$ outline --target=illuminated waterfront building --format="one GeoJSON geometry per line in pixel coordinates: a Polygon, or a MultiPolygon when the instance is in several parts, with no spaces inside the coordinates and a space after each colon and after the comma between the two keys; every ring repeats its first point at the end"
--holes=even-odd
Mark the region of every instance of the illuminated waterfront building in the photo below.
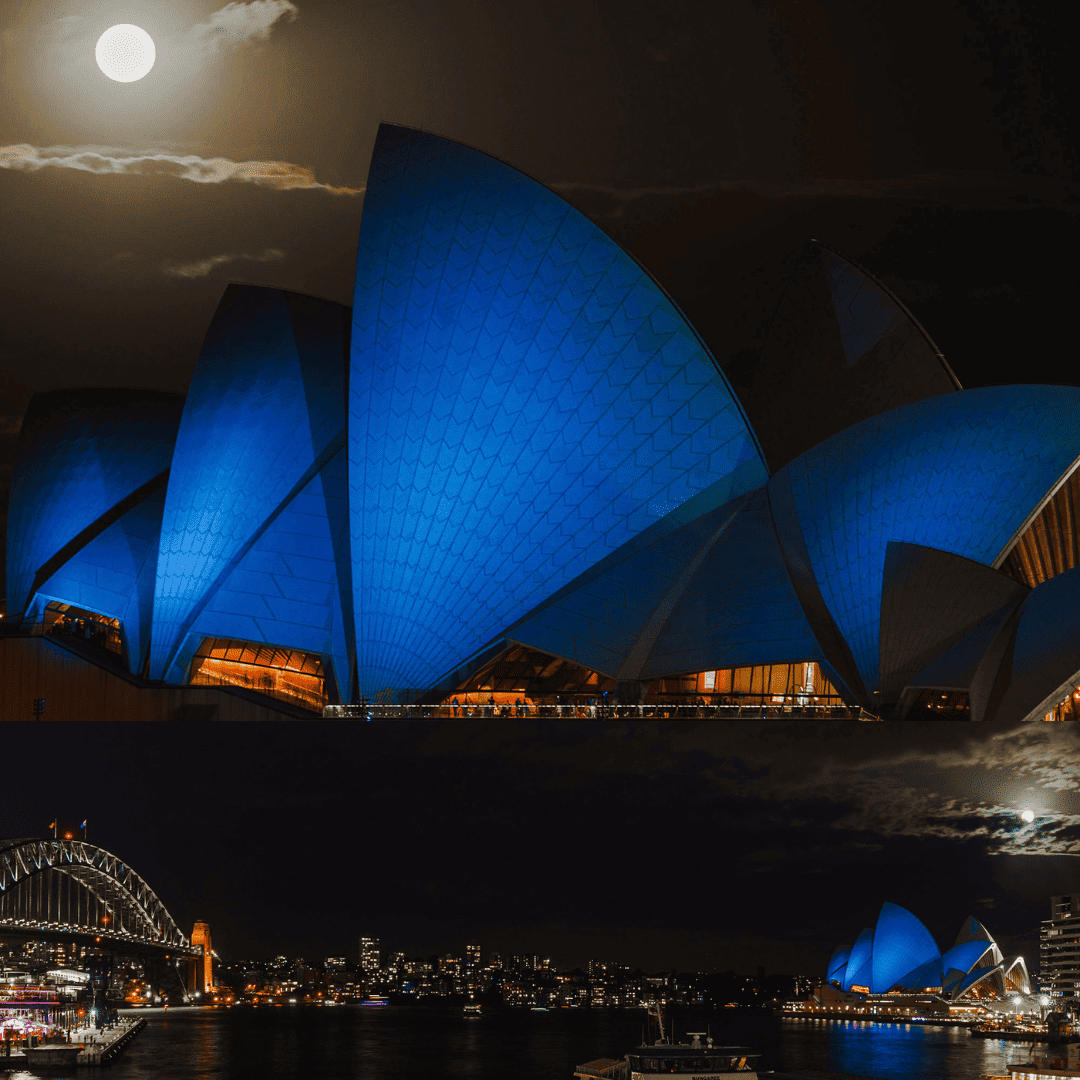
{"type": "Polygon", "coordinates": [[[21,1040],[28,1034],[43,1035],[56,1026],[74,1026],[81,1009],[64,1000],[60,992],[54,987],[46,987],[29,984],[19,986],[0,983],[0,1042],[7,1040],[21,1040]]]}
{"type": "Polygon", "coordinates": [[[966,919],[952,948],[942,954],[929,931],[911,912],[887,901],[882,907],[875,928],[865,928],[851,945],[837,948],[828,964],[825,984],[814,993],[815,1003],[830,1008],[864,1011],[899,1009],[901,997],[910,999],[907,1010],[949,1013],[951,1007],[1005,1002],[1013,994],[1028,995],[1032,989],[1025,962],[1021,956],[1004,957],[988,931],[975,918],[966,919]]]}
{"type": "Polygon", "coordinates": [[[1056,1008],[1072,1011],[1080,1008],[1080,894],[1066,894],[1051,897],[1051,919],[1042,923],[1040,934],[1040,953],[1039,978],[1041,989],[1052,997],[1056,1008]]]}
{"type": "Polygon", "coordinates": [[[962,391],[927,334],[881,282],[825,245],[809,244],[778,304],[751,384],[738,397],[719,363],[672,301],[633,258],[553,191],[482,153],[421,131],[380,127],[367,182],[351,308],[276,289],[230,284],[210,324],[186,397],[142,391],[67,390],[35,395],[22,422],[12,480],[7,552],[9,632],[48,639],[0,641],[8,664],[30,663],[36,647],[66,644],[128,686],[175,688],[175,695],[143,695],[145,707],[202,717],[214,688],[246,691],[306,715],[351,699],[440,702],[462,693],[513,699],[749,701],[817,709],[842,705],[883,716],[1012,718],[1071,714],[1080,653],[1080,553],[1074,521],[1080,501],[1080,388],[1011,385],[962,391]]]}

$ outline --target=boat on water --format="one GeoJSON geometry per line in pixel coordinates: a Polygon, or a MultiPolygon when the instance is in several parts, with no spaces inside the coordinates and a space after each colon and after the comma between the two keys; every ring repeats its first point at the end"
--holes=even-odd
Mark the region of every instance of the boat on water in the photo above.
{"type": "Polygon", "coordinates": [[[985,1020],[972,1026],[969,1033],[974,1037],[991,1038],[1013,1041],[1041,1042],[1057,1044],[1080,1041],[1080,1032],[1076,1031],[1074,1020],[1068,1013],[1052,1012],[1043,1020],[1020,1017],[1001,1016],[985,1020]]]}
{"type": "Polygon", "coordinates": [[[1008,1041],[1041,1042],[1047,1041],[1049,1036],[1045,1025],[1032,1024],[1026,1025],[1015,1023],[987,1023],[972,1026],[969,1030],[971,1037],[1000,1039],[1008,1041]]]}
{"type": "Polygon", "coordinates": [[[466,1019],[478,1019],[482,1018],[481,1005],[473,1002],[469,1002],[464,1005],[463,1010],[463,1014],[466,1019]]]}
{"type": "Polygon", "coordinates": [[[1048,1015],[1046,1025],[1048,1038],[1046,1042],[1036,1042],[1032,1044],[1027,1061],[1010,1063],[1005,1066],[1006,1073],[983,1077],[983,1080],[1067,1080],[1080,1080],[1080,1035],[1075,1030],[1073,1018],[1067,1014],[1054,1012],[1048,1015]]]}
{"type": "Polygon", "coordinates": [[[361,1003],[362,1006],[387,1006],[389,1003],[388,999],[385,995],[369,994],[361,1003]]]}
{"type": "Polygon", "coordinates": [[[761,1055],[745,1047],[717,1046],[705,1032],[687,1032],[690,1042],[675,1043],[666,1039],[659,1006],[649,1008],[650,1016],[654,1016],[659,1024],[660,1038],[654,1043],[640,1045],[626,1054],[623,1060],[599,1059],[576,1066],[574,1076],[580,1080],[653,1080],[660,1075],[708,1080],[758,1080],[757,1063],[761,1055]]]}

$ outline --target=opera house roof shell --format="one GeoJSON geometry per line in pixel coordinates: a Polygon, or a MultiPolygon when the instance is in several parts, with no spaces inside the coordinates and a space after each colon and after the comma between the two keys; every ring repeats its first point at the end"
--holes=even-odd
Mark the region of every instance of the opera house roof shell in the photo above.
{"type": "Polygon", "coordinates": [[[887,902],[882,907],[875,927],[864,929],[851,946],[838,948],[829,961],[826,976],[828,982],[843,991],[878,995],[901,991],[933,991],[954,1000],[963,998],[1003,1000],[1011,993],[1030,994],[1031,986],[1025,962],[1019,955],[1006,958],[985,928],[972,917],[966,920],[953,947],[941,954],[929,930],[912,913],[897,905],[887,902]]]}
{"type": "Polygon", "coordinates": [[[1080,458],[1080,389],[1056,386],[1005,386],[963,391],[922,329],[883,285],[826,246],[810,243],[783,296],[760,358],[757,384],[738,398],[721,367],[672,301],[633,258],[555,193],[492,157],[426,133],[383,125],[368,174],[352,308],[275,289],[230,284],[211,323],[186,397],[145,391],[77,390],[36,395],[22,423],[10,502],[7,549],[8,621],[34,622],[48,604],[70,605],[117,621],[129,670],[172,685],[186,682],[203,642],[220,638],[320,656],[330,700],[444,693],[510,646],[523,646],[631,684],[687,672],[815,661],[849,702],[889,716],[936,692],[968,694],[971,718],[1035,716],[1080,671],[1080,633],[1072,631],[1077,557],[1063,556],[1036,581],[1030,570],[1035,535],[1080,458]]]}

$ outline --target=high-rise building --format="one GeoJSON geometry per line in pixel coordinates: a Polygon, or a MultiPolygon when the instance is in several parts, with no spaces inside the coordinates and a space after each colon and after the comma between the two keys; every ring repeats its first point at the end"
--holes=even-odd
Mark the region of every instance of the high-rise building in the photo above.
{"type": "Polygon", "coordinates": [[[1042,923],[1040,934],[1040,954],[1039,979],[1042,989],[1054,998],[1055,1007],[1074,1008],[1080,1004],[1080,893],[1052,896],[1051,901],[1051,918],[1042,923]]]}
{"type": "Polygon", "coordinates": [[[346,957],[329,957],[324,960],[325,969],[327,973],[344,972],[346,965],[346,957]]]}
{"type": "Polygon", "coordinates": [[[481,946],[474,941],[466,945],[465,950],[465,964],[467,972],[471,975],[480,969],[481,965],[481,946]]]}
{"type": "Polygon", "coordinates": [[[378,938],[360,937],[360,966],[363,973],[372,974],[378,971],[380,966],[380,942],[378,938]]]}

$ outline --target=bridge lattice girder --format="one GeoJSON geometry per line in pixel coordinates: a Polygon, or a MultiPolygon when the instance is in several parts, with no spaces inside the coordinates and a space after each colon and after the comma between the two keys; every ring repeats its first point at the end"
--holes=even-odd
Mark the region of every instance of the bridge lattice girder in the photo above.
{"type": "MultiPolygon", "coordinates": [[[[84,887],[107,909],[113,913],[113,926],[99,928],[96,933],[112,941],[126,941],[145,946],[156,946],[179,954],[200,955],[202,950],[192,946],[164,905],[145,881],[119,857],[103,849],[80,840],[25,838],[0,840],[0,898],[23,885],[36,875],[52,871],[67,875],[84,887]]],[[[73,932],[86,931],[84,927],[71,926],[73,932]]]]}

